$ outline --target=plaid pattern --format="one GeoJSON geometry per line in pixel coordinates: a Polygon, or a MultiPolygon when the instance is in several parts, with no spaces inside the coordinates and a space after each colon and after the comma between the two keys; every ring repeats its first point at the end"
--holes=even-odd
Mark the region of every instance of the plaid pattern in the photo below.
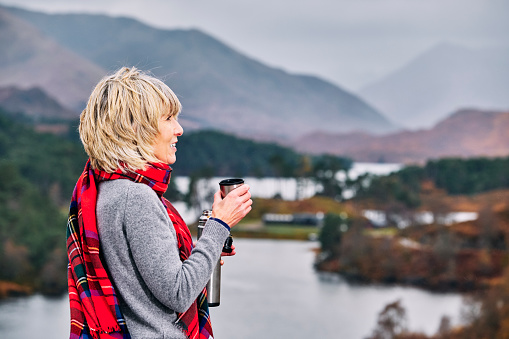
{"type": "MultiPolygon", "coordinates": [[[[71,205],[71,210],[75,201],[79,201],[79,197],[74,198],[76,192],[81,192],[81,196],[92,188],[89,194],[94,196],[93,209],[89,214],[82,213],[78,205],[76,214],[78,221],[86,218],[85,223],[87,229],[85,233],[86,237],[91,236],[96,241],[96,245],[93,249],[97,257],[91,271],[87,271],[88,274],[84,275],[84,279],[92,280],[90,272],[98,271],[96,264],[101,265],[99,271],[104,272],[106,280],[110,289],[109,294],[104,293],[98,297],[104,302],[110,299],[114,303],[109,305],[114,305],[114,313],[118,326],[122,330],[114,334],[126,333],[114,338],[129,338],[125,324],[120,313],[114,292],[99,259],[99,245],[97,233],[95,214],[95,200],[97,193],[94,179],[98,181],[121,179],[128,179],[135,182],[147,184],[157,193],[166,209],[176,231],[179,251],[181,261],[185,261],[189,256],[193,247],[192,238],[189,230],[182,218],[170,202],[162,197],[168,186],[171,175],[171,169],[168,165],[160,163],[148,165],[145,170],[134,172],[118,170],[114,173],[108,173],[98,170],[92,171],[88,161],[85,169],[77,184],[71,205]],[[95,231],[89,232],[87,219],[92,224],[95,231]],[[87,186],[79,183],[84,181],[89,182],[87,186]]],[[[192,339],[206,339],[213,338],[213,334],[209,315],[206,288],[200,294],[197,299],[186,312],[179,314],[176,325],[180,327],[187,336],[192,339]]],[[[87,315],[86,320],[90,318],[94,321],[99,318],[99,313],[90,312],[83,312],[84,303],[81,298],[76,298],[74,309],[82,312],[75,312],[87,315]]],[[[74,329],[87,328],[84,321],[84,317],[80,318],[77,313],[73,319],[73,304],[71,300],[71,337],[73,332],[73,322],[81,325],[74,325],[74,329]]],[[[108,321],[107,329],[113,328],[116,332],[117,327],[111,327],[108,321]]],[[[112,311],[106,318],[111,319],[112,311]]],[[[79,279],[72,280],[81,284],[79,279]]],[[[68,253],[69,249],[69,233],[68,236],[68,253]]],[[[71,299],[71,286],[69,291],[71,299]]]]}
{"type": "Polygon", "coordinates": [[[70,305],[71,324],[70,329],[70,339],[90,339],[122,338],[127,339],[131,338],[127,330],[125,321],[121,315],[114,289],[100,259],[99,248],[99,241],[97,229],[95,211],[97,192],[93,174],[89,162],[87,162],[84,171],[78,180],[72,196],[67,227],[68,279],[68,286],[70,305]]]}

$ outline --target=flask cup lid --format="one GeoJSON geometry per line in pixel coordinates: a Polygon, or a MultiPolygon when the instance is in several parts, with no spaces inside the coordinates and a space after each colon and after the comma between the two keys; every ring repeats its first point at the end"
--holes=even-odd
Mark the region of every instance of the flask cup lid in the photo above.
{"type": "Polygon", "coordinates": [[[225,179],[221,181],[220,181],[219,185],[222,186],[228,186],[239,185],[244,183],[244,180],[239,178],[231,178],[229,179],[225,179]]]}
{"type": "Polygon", "coordinates": [[[230,192],[236,188],[244,184],[244,180],[239,178],[230,178],[232,179],[227,179],[220,181],[219,186],[220,186],[221,196],[223,198],[230,192]]]}

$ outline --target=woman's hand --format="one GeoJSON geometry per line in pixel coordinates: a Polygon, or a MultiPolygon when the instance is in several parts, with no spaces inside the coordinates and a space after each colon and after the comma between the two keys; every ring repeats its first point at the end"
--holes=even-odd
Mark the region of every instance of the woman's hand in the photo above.
{"type": "Polygon", "coordinates": [[[230,228],[233,227],[249,213],[252,204],[251,195],[249,191],[249,185],[245,184],[233,190],[222,200],[220,191],[219,189],[214,195],[214,202],[212,208],[212,217],[220,219],[227,224],[230,228]]]}
{"type": "MultiPolygon", "coordinates": [[[[232,244],[231,249],[232,247],[232,252],[228,253],[224,252],[221,253],[221,257],[226,256],[232,256],[236,254],[235,249],[235,245],[232,244]]],[[[224,262],[221,258],[220,262],[221,266],[224,265],[224,262]]]]}
{"type": "Polygon", "coordinates": [[[228,253],[227,252],[223,252],[221,253],[221,257],[226,256],[232,256],[236,254],[235,247],[236,246],[232,244],[231,247],[232,251],[228,253]]]}

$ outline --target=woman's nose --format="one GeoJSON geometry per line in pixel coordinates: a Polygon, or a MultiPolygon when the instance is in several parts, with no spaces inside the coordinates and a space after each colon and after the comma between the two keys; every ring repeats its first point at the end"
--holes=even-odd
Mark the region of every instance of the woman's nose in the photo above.
{"type": "Polygon", "coordinates": [[[180,136],[182,135],[184,131],[182,127],[178,121],[176,121],[176,125],[177,123],[175,130],[175,135],[180,136]]]}

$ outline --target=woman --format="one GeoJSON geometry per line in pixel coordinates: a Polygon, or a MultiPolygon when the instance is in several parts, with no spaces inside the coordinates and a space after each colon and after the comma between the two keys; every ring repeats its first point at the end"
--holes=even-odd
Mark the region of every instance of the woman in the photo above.
{"type": "Polygon", "coordinates": [[[69,292],[71,312],[71,338],[212,338],[205,286],[220,255],[222,247],[230,231],[251,209],[252,202],[248,185],[243,185],[221,199],[219,191],[213,197],[212,216],[206,224],[202,235],[194,247],[188,228],[176,210],[162,195],[168,186],[172,164],[176,161],[176,144],[183,131],[177,119],[181,106],[176,96],[164,83],[133,68],[122,68],[113,75],[102,79],[92,93],[80,119],[80,137],[89,159],[73,193],[67,232],[69,292]]]}

